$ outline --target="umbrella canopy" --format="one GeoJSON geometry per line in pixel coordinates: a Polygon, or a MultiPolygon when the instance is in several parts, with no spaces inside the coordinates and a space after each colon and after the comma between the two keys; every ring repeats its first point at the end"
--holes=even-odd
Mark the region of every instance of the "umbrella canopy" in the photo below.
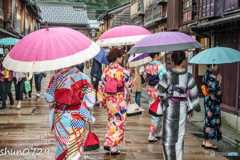
{"type": "Polygon", "coordinates": [[[149,57],[149,53],[141,53],[143,54],[138,54],[134,55],[136,54],[131,54],[128,61],[129,63],[129,67],[134,67],[142,65],[148,63],[152,61],[152,59],[153,58],[149,57]]]}
{"type": "Polygon", "coordinates": [[[101,63],[108,65],[109,65],[109,63],[106,58],[106,57],[108,54],[102,47],[100,51],[97,55],[97,56],[94,57],[94,59],[101,63]]]}
{"type": "Polygon", "coordinates": [[[215,47],[213,48],[207,49],[199,53],[190,60],[189,63],[200,64],[218,64],[229,63],[240,62],[240,52],[234,49],[225,47],[215,47]]]}
{"type": "Polygon", "coordinates": [[[168,32],[164,31],[162,32],[156,33],[148,36],[142,39],[134,45],[128,53],[128,54],[139,53],[155,53],[171,51],[182,50],[197,48],[202,48],[203,46],[197,41],[190,36],[186,34],[179,32],[168,32]]]}
{"type": "Polygon", "coordinates": [[[69,28],[59,27],[54,28],[43,29],[33,32],[22,39],[15,45],[3,62],[3,64],[7,69],[19,72],[39,72],[53,70],[57,70],[62,68],[71,66],[82,63],[96,56],[100,52],[100,48],[97,44],[93,42],[87,37],[81,33],[75,30],[69,28]]]}
{"type": "Polygon", "coordinates": [[[0,54],[3,54],[3,48],[0,48],[0,54]]]}
{"type": "Polygon", "coordinates": [[[142,27],[131,25],[124,25],[116,27],[115,27],[103,33],[99,38],[96,43],[100,45],[101,47],[105,47],[120,46],[127,44],[128,45],[134,44],[146,36],[151,34],[151,32],[146,29],[142,27]]]}
{"type": "Polygon", "coordinates": [[[0,45],[16,45],[20,40],[21,39],[14,38],[8,37],[10,38],[4,38],[0,39],[0,45]]]}

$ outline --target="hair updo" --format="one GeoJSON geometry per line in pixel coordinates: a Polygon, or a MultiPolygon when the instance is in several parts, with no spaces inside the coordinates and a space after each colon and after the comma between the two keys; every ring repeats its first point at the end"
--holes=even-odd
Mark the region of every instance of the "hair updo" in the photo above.
{"type": "Polygon", "coordinates": [[[150,53],[149,55],[153,60],[155,57],[155,55],[159,55],[159,53],[150,53]]]}
{"type": "Polygon", "coordinates": [[[108,62],[110,63],[115,62],[117,58],[119,58],[123,56],[123,54],[122,50],[121,50],[117,48],[115,48],[111,49],[111,50],[107,56],[108,57],[106,57],[108,62]]]}
{"type": "Polygon", "coordinates": [[[174,51],[171,56],[172,62],[175,62],[173,63],[177,66],[181,65],[181,64],[185,59],[186,61],[186,56],[185,52],[181,51],[174,51]]]}

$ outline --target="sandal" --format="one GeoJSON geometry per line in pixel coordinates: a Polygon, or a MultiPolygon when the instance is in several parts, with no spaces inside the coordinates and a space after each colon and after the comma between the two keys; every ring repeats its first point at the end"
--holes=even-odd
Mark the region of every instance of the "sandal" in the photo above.
{"type": "Polygon", "coordinates": [[[109,151],[110,151],[110,146],[104,146],[104,150],[109,151]]]}
{"type": "Polygon", "coordinates": [[[120,154],[120,150],[115,151],[117,152],[111,152],[111,155],[116,155],[120,154]]]}
{"type": "Polygon", "coordinates": [[[204,146],[205,149],[211,149],[218,150],[218,147],[217,146],[212,144],[211,146],[204,146]],[[214,146],[215,146],[215,147],[214,148],[214,146]],[[217,148],[216,149],[216,147],[217,147],[217,148]]]}
{"type": "Polygon", "coordinates": [[[158,138],[154,138],[153,140],[149,140],[149,142],[157,142],[158,140],[158,138]]]}

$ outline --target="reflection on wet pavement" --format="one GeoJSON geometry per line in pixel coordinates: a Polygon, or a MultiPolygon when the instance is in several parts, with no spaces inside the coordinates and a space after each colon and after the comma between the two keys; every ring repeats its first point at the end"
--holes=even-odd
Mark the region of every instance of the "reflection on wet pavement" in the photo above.
{"type": "MultiPolygon", "coordinates": [[[[42,95],[38,102],[34,93],[33,98],[29,101],[24,101],[21,110],[17,110],[15,106],[11,106],[7,105],[7,109],[0,110],[0,159],[4,160],[11,159],[27,159],[31,160],[36,159],[47,160],[45,159],[54,160],[55,142],[54,134],[50,130],[49,126],[48,105],[45,101],[42,95]],[[20,155],[16,155],[17,151],[25,151],[20,155]],[[12,156],[5,152],[6,151],[12,152],[12,156]],[[35,109],[34,113],[31,112],[35,109]]],[[[99,106],[93,108],[93,114],[96,119],[96,121],[91,130],[99,137],[101,148],[97,150],[83,153],[82,159],[90,159],[94,160],[99,159],[145,159],[143,160],[152,159],[163,159],[163,151],[161,143],[162,143],[161,139],[155,143],[149,143],[147,138],[150,130],[150,116],[147,112],[139,116],[135,116],[127,118],[127,125],[125,135],[125,146],[119,147],[121,150],[121,154],[117,156],[112,156],[103,150],[104,137],[107,129],[107,117],[106,110],[99,106]]],[[[207,159],[219,159],[217,160],[226,159],[223,157],[211,157],[210,154],[211,150],[205,150],[200,147],[201,143],[188,134],[185,134],[185,138],[184,159],[194,160],[207,159]]],[[[43,79],[43,87],[45,89],[50,79],[49,74],[47,78],[43,79]]],[[[143,102],[143,108],[147,111],[147,104],[143,102]]],[[[33,86],[33,94],[35,90],[33,86]]]]}

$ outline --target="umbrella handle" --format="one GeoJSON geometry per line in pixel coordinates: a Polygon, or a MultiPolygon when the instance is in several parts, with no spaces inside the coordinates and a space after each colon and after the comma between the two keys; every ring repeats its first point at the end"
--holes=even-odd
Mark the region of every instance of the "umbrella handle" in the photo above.
{"type": "Polygon", "coordinates": [[[89,122],[89,134],[91,131],[91,124],[89,122]]]}
{"type": "Polygon", "coordinates": [[[45,24],[46,22],[46,30],[48,30],[48,24],[46,20],[45,24]]]}
{"type": "Polygon", "coordinates": [[[33,62],[29,73],[29,79],[32,79],[34,67],[36,62],[33,62]]]}

